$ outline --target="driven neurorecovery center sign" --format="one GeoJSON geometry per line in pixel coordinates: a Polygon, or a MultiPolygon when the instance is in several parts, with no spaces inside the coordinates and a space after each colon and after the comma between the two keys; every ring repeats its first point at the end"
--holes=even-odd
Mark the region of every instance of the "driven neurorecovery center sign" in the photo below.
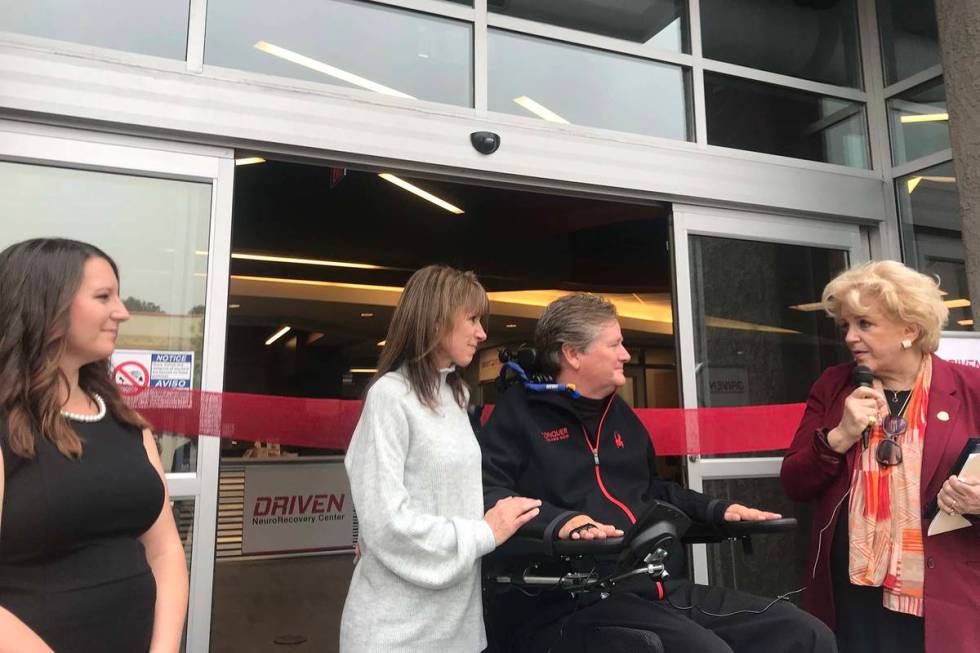
{"type": "Polygon", "coordinates": [[[342,462],[315,462],[262,460],[246,464],[242,538],[242,554],[292,553],[353,548],[353,503],[350,497],[349,483],[342,462]]]}

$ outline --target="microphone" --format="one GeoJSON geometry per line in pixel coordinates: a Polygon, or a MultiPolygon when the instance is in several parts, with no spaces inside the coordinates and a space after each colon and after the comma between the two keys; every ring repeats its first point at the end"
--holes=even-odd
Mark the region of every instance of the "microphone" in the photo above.
{"type": "MultiPolygon", "coordinates": [[[[873,383],[873,373],[867,366],[859,365],[854,368],[852,375],[852,380],[855,386],[860,387],[872,387],[873,383]]],[[[871,427],[869,424],[862,433],[862,443],[864,451],[868,449],[871,427]]]]}

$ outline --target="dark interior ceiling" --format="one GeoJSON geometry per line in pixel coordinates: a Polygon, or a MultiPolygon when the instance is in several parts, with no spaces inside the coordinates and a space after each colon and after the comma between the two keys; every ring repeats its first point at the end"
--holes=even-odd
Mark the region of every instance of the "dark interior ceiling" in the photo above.
{"type": "Polygon", "coordinates": [[[234,202],[233,251],[374,264],[393,270],[357,270],[233,260],[233,275],[276,276],[401,286],[413,270],[433,262],[475,270],[489,291],[549,288],[635,293],[670,292],[667,204],[635,204],[470,185],[399,175],[404,179],[465,210],[457,216],[380,178],[376,173],[287,162],[271,161],[237,168],[234,202]]]}

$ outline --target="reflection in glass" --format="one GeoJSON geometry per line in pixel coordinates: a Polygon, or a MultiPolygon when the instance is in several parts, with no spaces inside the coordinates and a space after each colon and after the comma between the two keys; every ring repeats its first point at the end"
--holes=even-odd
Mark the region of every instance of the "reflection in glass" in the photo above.
{"type": "Polygon", "coordinates": [[[705,57],[786,75],[843,86],[861,87],[859,42],[855,0],[833,0],[818,2],[786,2],[782,0],[700,0],[703,50],[705,57]]]}
{"type": "Polygon", "coordinates": [[[597,2],[593,0],[488,0],[488,11],[515,17],[578,30],[649,45],[657,48],[675,51],[688,51],[687,16],[687,0],[648,0],[644,2],[597,2]]]}
{"type": "Polygon", "coordinates": [[[285,4],[268,3],[263,0],[209,0],[208,6],[205,64],[373,91],[381,94],[468,106],[472,105],[472,27],[468,23],[395,8],[347,0],[293,0],[285,4]]]}
{"type": "Polygon", "coordinates": [[[710,72],[705,72],[708,138],[709,144],[869,169],[868,136],[864,104],[710,72]]]}
{"type": "Polygon", "coordinates": [[[943,80],[941,77],[891,98],[887,102],[894,164],[901,164],[946,149],[950,148],[950,140],[946,99],[943,80]]]}
{"type": "MultiPolygon", "coordinates": [[[[200,388],[203,347],[211,188],[209,184],[14,163],[0,162],[0,214],[6,217],[0,225],[0,249],[27,238],[55,235],[90,242],[107,252],[120,267],[120,292],[132,317],[121,326],[116,349],[151,351],[194,351],[193,388],[200,388]]],[[[187,438],[158,433],[166,471],[196,471],[196,441],[187,438]]]]}
{"type": "Polygon", "coordinates": [[[79,2],[75,0],[0,0],[0,30],[125,51],[183,60],[186,56],[189,9],[189,0],[175,0],[164,2],[157,0],[101,0],[97,2],[79,2]]]}
{"type": "MultiPolygon", "coordinates": [[[[802,578],[809,549],[812,508],[805,504],[795,504],[786,497],[778,478],[752,478],[744,479],[705,480],[703,485],[706,496],[740,503],[794,517],[798,520],[800,527],[791,532],[752,538],[753,553],[746,554],[740,541],[728,541],[707,547],[708,583],[763,596],[778,596],[796,587],[797,579],[802,578]]],[[[790,596],[791,602],[800,605],[800,594],[790,596]]]]}
{"type": "Polygon", "coordinates": [[[886,85],[900,81],[916,73],[941,63],[941,55],[938,39],[938,32],[934,2],[927,0],[877,0],[878,16],[883,65],[886,85]]]}
{"type": "Polygon", "coordinates": [[[806,246],[702,236],[691,236],[690,251],[696,364],[698,370],[699,406],[740,406],[803,402],[811,386],[825,368],[848,359],[833,322],[818,305],[823,287],[847,265],[846,251],[806,246]]]}
{"type": "Polygon", "coordinates": [[[543,39],[490,29],[488,36],[489,110],[525,116],[535,116],[551,122],[569,123],[682,140],[688,139],[687,78],[685,71],[680,67],[543,39]]]}
{"type": "Polygon", "coordinates": [[[904,258],[906,263],[924,273],[939,276],[941,288],[946,292],[950,309],[948,330],[973,330],[970,306],[959,300],[969,300],[957,185],[953,162],[947,162],[896,180],[904,258]]]}

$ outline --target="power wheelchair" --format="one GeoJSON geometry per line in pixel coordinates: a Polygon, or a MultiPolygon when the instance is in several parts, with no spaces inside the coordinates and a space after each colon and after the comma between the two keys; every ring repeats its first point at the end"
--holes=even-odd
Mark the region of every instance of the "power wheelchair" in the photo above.
{"type": "MultiPolygon", "coordinates": [[[[683,565],[684,545],[700,543],[719,543],[729,540],[739,541],[747,555],[752,552],[751,536],[791,531],[797,528],[797,519],[789,518],[757,522],[731,522],[721,525],[698,524],[673,505],[655,500],[648,505],[632,527],[623,537],[612,537],[602,540],[570,540],[544,539],[522,530],[483,560],[483,604],[489,644],[486,653],[514,653],[517,639],[525,635],[508,623],[499,607],[517,592],[524,597],[542,597],[552,593],[561,593],[590,605],[606,599],[622,584],[638,577],[646,577],[663,592],[663,583],[683,565]]],[[[535,370],[535,354],[531,348],[522,348],[514,352],[504,350],[499,353],[503,365],[497,384],[501,392],[518,383],[533,391],[566,391],[575,394],[575,388],[562,386],[535,370]]],[[[659,640],[651,632],[617,626],[620,650],[635,652],[659,651],[659,640]]],[[[614,653],[607,645],[597,650],[614,653]]]]}

